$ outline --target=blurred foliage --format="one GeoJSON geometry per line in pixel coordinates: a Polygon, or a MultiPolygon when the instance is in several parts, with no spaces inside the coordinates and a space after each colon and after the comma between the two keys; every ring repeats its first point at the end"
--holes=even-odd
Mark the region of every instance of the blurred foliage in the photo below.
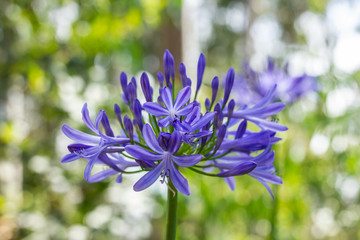
{"type": "MultiPolygon", "coordinates": [[[[120,185],[110,181],[93,184],[86,183],[82,176],[84,162],[61,165],[60,160],[68,142],[59,129],[64,122],[76,128],[84,128],[80,113],[82,103],[88,102],[93,114],[100,109],[106,109],[110,118],[115,118],[111,111],[114,103],[120,103],[119,72],[124,71],[135,75],[142,69],[153,75],[161,68],[161,57],[165,48],[169,48],[180,60],[181,1],[149,0],[126,1],[114,0],[70,1],[51,0],[0,1],[0,167],[2,171],[0,178],[0,235],[5,239],[162,239],[164,224],[165,185],[136,194],[131,187],[137,178],[129,177],[120,185]]],[[[332,116],[328,108],[329,94],[340,88],[349,88],[359,91],[360,71],[345,74],[338,71],[331,65],[327,74],[319,78],[320,91],[290,105],[280,117],[280,121],[289,127],[289,131],[281,135],[284,139],[275,147],[277,169],[284,182],[282,186],[274,187],[275,197],[274,201],[258,182],[248,177],[237,177],[237,190],[232,193],[221,179],[207,178],[187,172],[192,192],[190,197],[179,196],[179,212],[178,239],[360,239],[359,170],[359,106],[355,105],[340,115],[332,116]],[[315,154],[312,147],[315,136],[320,136],[320,146],[326,150],[315,154]]],[[[215,1],[216,9],[222,12],[236,8],[242,10],[248,20],[236,31],[217,14],[209,26],[212,30],[210,37],[201,42],[207,59],[209,72],[216,72],[220,77],[231,65],[241,70],[242,61],[255,55],[250,28],[256,19],[266,16],[276,16],[281,30],[280,40],[287,46],[283,52],[275,57],[282,62],[292,52],[305,49],[310,41],[293,26],[305,11],[322,15],[326,11],[328,0],[286,1],[215,1]]],[[[210,89],[202,88],[205,97],[210,89]]]]}

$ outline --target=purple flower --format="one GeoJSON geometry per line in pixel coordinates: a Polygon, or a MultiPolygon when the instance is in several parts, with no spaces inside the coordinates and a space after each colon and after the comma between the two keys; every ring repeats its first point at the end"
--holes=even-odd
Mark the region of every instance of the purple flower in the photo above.
{"type": "Polygon", "coordinates": [[[218,176],[227,178],[226,182],[231,189],[234,190],[235,184],[233,180],[233,176],[235,176],[247,174],[253,177],[266,187],[272,197],[274,197],[270,188],[267,183],[278,184],[282,184],[281,178],[275,175],[275,168],[273,164],[275,156],[274,151],[271,151],[271,145],[269,145],[262,153],[254,157],[248,154],[242,153],[238,153],[235,155],[225,156],[221,158],[215,160],[215,167],[219,168],[221,173],[218,174],[218,176]]]}
{"type": "Polygon", "coordinates": [[[131,167],[137,167],[139,163],[127,161],[119,154],[117,153],[111,153],[109,154],[103,154],[99,155],[98,160],[97,158],[96,164],[98,164],[109,167],[101,171],[89,176],[90,177],[86,180],[90,183],[98,182],[103,180],[109,177],[114,175],[118,175],[116,179],[117,184],[122,182],[122,172],[128,168],[131,167]]]}
{"type": "Polygon", "coordinates": [[[238,91],[237,97],[238,103],[245,104],[255,104],[264,97],[269,90],[276,84],[277,88],[272,98],[272,101],[281,100],[287,103],[291,103],[295,101],[310,92],[317,90],[316,78],[305,74],[296,77],[292,76],[288,73],[287,64],[284,69],[276,68],[274,60],[269,57],[267,61],[268,63],[267,68],[262,72],[254,72],[247,63],[244,67],[246,73],[244,76],[238,77],[235,82],[235,86],[238,91]]]}
{"type": "MultiPolygon", "coordinates": [[[[275,131],[286,131],[287,127],[276,122],[266,120],[265,118],[272,116],[280,112],[285,106],[285,104],[281,102],[272,103],[271,100],[276,88],[276,84],[266,95],[261,101],[254,106],[249,108],[240,109],[232,112],[231,117],[235,119],[245,119],[254,123],[260,127],[260,128],[275,131]]],[[[229,111],[224,111],[224,115],[227,116],[229,115],[229,111]]]]}
{"type": "Polygon", "coordinates": [[[194,107],[191,113],[187,115],[185,119],[185,123],[189,126],[189,131],[182,132],[182,138],[183,142],[193,145],[194,144],[194,140],[197,138],[208,136],[213,133],[211,132],[213,131],[204,130],[206,131],[198,131],[200,130],[207,124],[212,120],[215,115],[215,112],[208,112],[203,116],[201,115],[201,111],[199,106],[195,106],[197,107],[194,107]]]}
{"type": "Polygon", "coordinates": [[[191,112],[194,104],[189,104],[183,107],[189,101],[191,93],[191,87],[186,87],[179,91],[176,98],[175,102],[173,105],[172,95],[170,90],[168,87],[164,87],[161,93],[161,97],[164,104],[165,108],[158,104],[159,103],[148,102],[143,105],[144,109],[149,113],[155,116],[167,116],[159,120],[158,123],[160,127],[168,127],[169,125],[173,125],[177,126],[181,128],[187,128],[181,121],[180,117],[185,115],[191,112]]]}
{"type": "MultiPolygon", "coordinates": [[[[127,143],[131,140],[125,137],[116,137],[104,135],[99,129],[101,123],[103,122],[108,123],[108,120],[102,121],[104,117],[105,111],[100,111],[95,120],[95,124],[91,121],[87,107],[87,104],[85,103],[82,110],[83,120],[84,122],[91,131],[97,135],[87,134],[74,129],[66,125],[63,125],[62,129],[65,135],[69,138],[78,143],[77,148],[72,148],[71,153],[66,155],[61,161],[64,162],[70,162],[82,158],[83,158],[89,161],[85,169],[84,176],[87,181],[89,180],[92,168],[98,159],[100,154],[113,151],[114,146],[121,145],[127,143]]],[[[105,123],[104,129],[108,128],[105,123]]],[[[109,128],[108,131],[109,134],[109,128]]]]}
{"type": "Polygon", "coordinates": [[[185,195],[190,195],[190,191],[187,180],[178,170],[175,165],[182,167],[190,167],[198,163],[203,158],[200,154],[178,156],[174,155],[179,149],[182,142],[181,134],[176,131],[172,133],[168,141],[166,150],[160,146],[159,142],[154,133],[150,125],[146,124],[143,129],[143,136],[147,145],[153,152],[147,150],[142,147],[134,145],[129,145],[125,147],[126,152],[137,159],[145,161],[158,162],[158,164],[135,183],[134,188],[135,191],[140,191],[146,189],[151,185],[161,176],[164,181],[170,177],[176,189],[185,195]]]}
{"type": "MultiPolygon", "coordinates": [[[[216,177],[223,178],[232,190],[236,187],[234,177],[247,174],[257,179],[271,192],[267,183],[281,184],[281,179],[275,175],[275,170],[273,164],[274,154],[271,150],[271,146],[281,139],[275,136],[278,131],[285,131],[286,127],[270,119],[284,108],[286,104],[275,102],[277,90],[276,85],[264,95],[259,94],[259,98],[255,103],[248,106],[230,98],[233,88],[238,93],[241,89],[233,86],[235,73],[232,67],[228,70],[223,91],[223,98],[216,102],[219,89],[219,82],[218,77],[214,77],[211,84],[212,95],[207,97],[203,106],[195,100],[201,86],[204,74],[206,62],[204,55],[200,55],[197,67],[197,81],[194,100],[191,102],[191,80],[187,77],[185,64],[181,63],[178,67],[182,86],[177,94],[172,85],[175,80],[175,62],[170,52],[166,50],[164,54],[164,74],[159,72],[157,76],[160,86],[157,102],[153,102],[153,88],[146,73],[141,74],[140,86],[147,102],[142,105],[137,98],[137,83],[134,77],[128,82],[126,73],[120,73],[120,83],[123,90],[122,99],[132,112],[132,118],[126,116],[122,119],[122,112],[118,104],[114,104],[114,114],[121,126],[120,134],[113,130],[108,116],[104,111],[100,111],[93,124],[90,118],[86,103],[82,109],[83,121],[93,134],[83,133],[66,125],[62,128],[65,135],[75,142],[68,146],[69,153],[61,161],[68,162],[83,158],[88,162],[83,175],[88,182],[98,182],[110,176],[117,175],[116,182],[121,182],[124,174],[147,172],[134,185],[134,191],[141,191],[152,185],[160,176],[161,182],[171,182],[178,191],[185,195],[189,195],[190,191],[187,179],[178,171],[185,167],[200,174],[209,175],[208,171],[214,171],[211,175],[216,177]],[[253,131],[248,129],[248,121],[256,124],[261,130],[253,131]],[[104,169],[99,172],[93,173],[94,165],[102,165],[104,169]],[[142,109],[149,113],[143,116],[142,109]],[[206,109],[204,115],[200,109],[206,109]],[[237,131],[232,130],[237,124],[237,131]]],[[[247,75],[253,77],[258,77],[257,73],[248,68],[247,75]]],[[[274,65],[269,64],[269,72],[274,72],[274,65]]],[[[299,79],[295,81],[299,87],[304,80],[299,79]]]]}

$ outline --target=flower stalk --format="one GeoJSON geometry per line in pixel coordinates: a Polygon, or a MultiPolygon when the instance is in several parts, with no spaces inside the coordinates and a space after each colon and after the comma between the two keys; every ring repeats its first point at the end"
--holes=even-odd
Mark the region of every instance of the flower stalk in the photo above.
{"type": "Polygon", "coordinates": [[[177,206],[178,192],[170,180],[168,183],[167,202],[167,218],[166,227],[165,240],[175,240],[176,236],[177,218],[177,206]]]}

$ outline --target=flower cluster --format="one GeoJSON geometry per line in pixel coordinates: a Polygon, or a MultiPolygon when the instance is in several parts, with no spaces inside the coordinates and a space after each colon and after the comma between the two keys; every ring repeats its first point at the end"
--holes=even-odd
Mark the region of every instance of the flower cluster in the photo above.
{"type": "Polygon", "coordinates": [[[155,96],[147,74],[142,73],[139,87],[135,77],[128,81],[126,73],[121,73],[120,82],[123,92],[122,97],[125,104],[129,106],[132,118],[122,115],[119,105],[115,104],[114,113],[122,129],[116,136],[112,130],[107,114],[101,110],[93,123],[90,118],[86,103],[82,110],[83,121],[93,134],[84,133],[65,125],[61,128],[65,135],[76,143],[68,145],[69,153],[62,159],[63,163],[69,162],[82,158],[88,161],[83,175],[88,182],[95,182],[100,181],[110,176],[117,175],[116,181],[121,183],[123,174],[129,174],[141,172],[146,172],[134,185],[134,191],[140,191],[146,189],[158,179],[163,183],[167,183],[169,187],[173,186],[184,195],[191,194],[188,182],[181,172],[185,168],[201,174],[223,178],[231,190],[235,188],[234,176],[247,174],[255,178],[271,192],[268,183],[281,184],[281,179],[277,176],[273,165],[274,153],[271,149],[272,145],[281,139],[275,136],[277,131],[286,131],[286,127],[276,122],[269,120],[286,106],[283,102],[273,102],[276,86],[272,86],[270,90],[255,104],[250,106],[239,104],[233,99],[229,99],[236,93],[232,93],[235,77],[235,72],[231,67],[228,71],[225,80],[224,93],[220,95],[218,77],[214,77],[211,84],[212,91],[211,100],[207,98],[203,107],[196,99],[201,86],[206,64],[205,57],[201,54],[198,63],[197,81],[194,98],[191,91],[192,80],[187,76],[185,64],[181,63],[179,69],[181,87],[175,84],[175,62],[170,52],[166,50],[164,54],[164,73],[158,73],[157,78],[160,86],[158,99],[154,102],[155,96]],[[140,87],[147,102],[141,103],[137,96],[137,90],[140,87]],[[105,166],[102,171],[92,174],[93,169],[96,164],[105,166]],[[248,125],[252,125],[251,131],[248,125]]]}
{"type": "Polygon", "coordinates": [[[308,93],[317,90],[316,78],[305,74],[296,77],[292,76],[288,73],[288,64],[285,65],[284,69],[278,68],[275,64],[274,60],[268,57],[267,62],[267,68],[262,72],[256,72],[246,62],[244,65],[245,74],[242,75],[236,78],[234,87],[235,86],[239,93],[236,99],[239,104],[255,104],[262,99],[267,92],[276,84],[277,88],[273,96],[273,100],[280,100],[286,103],[291,103],[308,93]]]}

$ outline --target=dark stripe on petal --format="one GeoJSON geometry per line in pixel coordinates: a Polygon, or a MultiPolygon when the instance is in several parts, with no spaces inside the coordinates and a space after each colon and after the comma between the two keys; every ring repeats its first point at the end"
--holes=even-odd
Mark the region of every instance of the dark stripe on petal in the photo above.
{"type": "Polygon", "coordinates": [[[203,77],[206,64],[206,60],[204,55],[202,54],[200,54],[197,67],[197,86],[196,91],[198,91],[200,89],[202,82],[203,77]]]}
{"type": "Polygon", "coordinates": [[[108,169],[101,171],[95,174],[90,176],[88,180],[89,183],[93,183],[101,181],[105,179],[118,173],[118,172],[112,169],[108,169]]]}
{"type": "Polygon", "coordinates": [[[63,133],[69,138],[74,141],[85,144],[98,144],[100,141],[100,137],[96,136],[81,132],[72,128],[67,125],[63,125],[62,128],[63,133]]]}
{"type": "Polygon", "coordinates": [[[66,155],[61,159],[61,163],[66,163],[71,162],[80,158],[82,158],[78,155],[79,154],[71,153],[66,155]]]}
{"type": "Polygon", "coordinates": [[[88,109],[87,108],[87,104],[86,102],[83,106],[82,111],[82,118],[83,122],[87,125],[87,127],[93,131],[93,132],[98,134],[99,131],[95,127],[90,118],[88,109]]]}
{"type": "Polygon", "coordinates": [[[232,169],[228,171],[224,172],[218,174],[219,177],[225,177],[241,175],[247,174],[249,173],[256,168],[257,164],[253,162],[249,161],[250,162],[245,162],[240,164],[232,169]]]}
{"type": "Polygon", "coordinates": [[[168,116],[164,118],[163,118],[158,121],[158,125],[161,127],[168,127],[170,123],[170,121],[171,121],[169,116],[168,116]]]}
{"type": "Polygon", "coordinates": [[[146,111],[152,115],[157,116],[163,116],[168,115],[168,110],[163,107],[160,105],[156,103],[152,102],[148,102],[143,104],[143,107],[145,110],[146,111]]]}
{"type": "Polygon", "coordinates": [[[200,129],[208,123],[213,119],[216,113],[214,112],[209,112],[207,113],[198,121],[193,125],[192,126],[192,130],[195,131],[200,129]]]}
{"type": "Polygon", "coordinates": [[[188,182],[186,179],[179,171],[171,161],[170,160],[169,166],[170,164],[170,177],[173,184],[178,191],[185,195],[190,195],[190,189],[188,183],[188,182]]]}
{"type": "Polygon", "coordinates": [[[190,87],[186,87],[184,88],[178,92],[175,102],[174,107],[175,110],[178,110],[188,102],[190,98],[191,94],[191,89],[190,87]]]}
{"type": "Polygon", "coordinates": [[[187,105],[181,109],[176,112],[177,115],[182,116],[189,114],[193,109],[194,105],[195,104],[191,103],[187,105]]]}
{"type": "Polygon", "coordinates": [[[161,161],[157,166],[147,173],[137,181],[133,187],[134,191],[141,191],[147,188],[153,184],[159,177],[164,168],[164,162],[166,161],[161,161]]]}
{"type": "Polygon", "coordinates": [[[156,154],[149,151],[139,146],[133,145],[129,145],[125,147],[126,152],[135,158],[138,159],[142,160],[155,161],[161,160],[163,157],[162,155],[156,154]]]}
{"type": "Polygon", "coordinates": [[[173,108],[173,104],[172,95],[170,89],[168,87],[164,87],[162,90],[161,95],[163,101],[167,109],[169,110],[173,108]]]}
{"type": "Polygon", "coordinates": [[[164,151],[160,146],[155,134],[152,128],[149,124],[145,124],[145,125],[143,128],[143,136],[145,141],[147,145],[148,146],[155,152],[159,153],[163,153],[164,151]]]}
{"type": "Polygon", "coordinates": [[[181,134],[177,131],[174,131],[171,136],[169,140],[168,147],[168,152],[170,152],[172,154],[176,153],[179,149],[182,142],[182,138],[181,134]]]}
{"type": "Polygon", "coordinates": [[[203,157],[203,156],[199,154],[195,154],[193,155],[188,155],[176,156],[172,156],[173,160],[174,161],[176,165],[183,167],[190,167],[198,163],[203,157]]]}

